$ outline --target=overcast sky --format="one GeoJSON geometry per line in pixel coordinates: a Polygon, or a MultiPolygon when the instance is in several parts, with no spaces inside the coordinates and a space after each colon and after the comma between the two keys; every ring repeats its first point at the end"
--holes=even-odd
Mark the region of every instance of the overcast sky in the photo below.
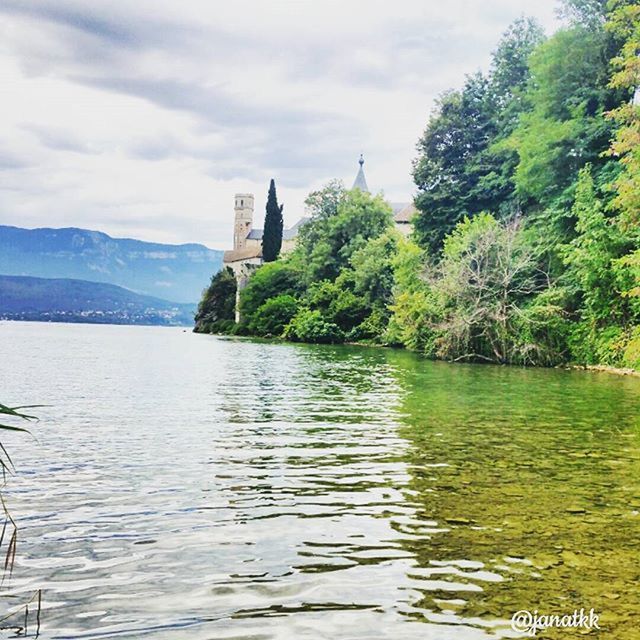
{"type": "Polygon", "coordinates": [[[365,170],[370,188],[397,202],[411,199],[411,160],[436,96],[447,88],[461,86],[465,73],[487,68],[491,51],[510,22],[524,13],[538,18],[549,34],[556,28],[555,0],[235,0],[1,0],[0,5],[0,117],[0,223],[29,227],[77,226],[104,231],[112,235],[175,243],[195,241],[223,249],[231,243],[234,192],[256,193],[257,224],[261,226],[269,178],[275,177],[288,226],[301,217],[306,194],[335,176],[352,185],[360,152],[365,153],[365,170]]]}

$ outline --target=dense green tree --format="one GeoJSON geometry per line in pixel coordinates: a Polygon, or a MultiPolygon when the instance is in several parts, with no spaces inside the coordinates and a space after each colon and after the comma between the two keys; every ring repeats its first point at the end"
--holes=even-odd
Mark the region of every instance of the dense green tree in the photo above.
{"type": "Polygon", "coordinates": [[[326,280],[312,284],[307,293],[306,300],[309,308],[320,312],[325,320],[338,326],[344,335],[349,335],[352,339],[358,337],[354,331],[366,318],[370,310],[364,300],[354,292],[353,274],[352,270],[344,270],[334,282],[326,280]]]}
{"type": "Polygon", "coordinates": [[[440,249],[444,238],[465,215],[474,215],[488,206],[486,190],[479,188],[479,181],[486,173],[481,161],[483,152],[487,150],[496,133],[493,118],[493,107],[487,79],[480,74],[468,77],[463,90],[445,93],[439,100],[425,132],[418,144],[419,155],[414,163],[413,174],[418,191],[415,202],[420,214],[414,218],[414,229],[420,243],[436,254],[440,249]]]}
{"type": "Polygon", "coordinates": [[[520,117],[518,126],[504,146],[515,150],[519,158],[515,179],[518,193],[528,206],[548,207],[562,197],[563,206],[570,207],[572,199],[572,186],[579,170],[588,162],[592,163],[596,180],[602,171],[607,172],[607,160],[602,158],[602,152],[607,149],[612,132],[612,126],[605,116],[606,112],[620,101],[620,95],[608,88],[609,56],[614,44],[603,28],[574,27],[561,30],[537,48],[530,57],[531,80],[525,97],[531,109],[520,117]]]}
{"type": "Polygon", "coordinates": [[[640,4],[627,0],[612,0],[610,4],[611,12],[607,26],[608,30],[623,42],[620,52],[612,61],[615,70],[610,85],[613,89],[626,90],[630,99],[632,92],[636,91],[636,99],[624,102],[607,115],[619,125],[610,150],[610,157],[619,158],[622,170],[613,184],[616,194],[613,204],[622,214],[622,223],[630,228],[640,223],[640,4]]]}
{"type": "Polygon", "coordinates": [[[342,181],[333,179],[320,189],[309,194],[305,201],[305,210],[310,216],[310,220],[300,228],[298,238],[298,245],[304,248],[304,253],[308,256],[315,244],[322,239],[329,219],[337,215],[339,206],[345,202],[347,192],[342,181]]]}
{"type": "Polygon", "coordinates": [[[320,311],[306,308],[301,308],[286,328],[284,333],[284,337],[290,340],[314,343],[334,343],[343,341],[344,336],[340,329],[336,324],[326,320],[320,311]]]}
{"type": "Polygon", "coordinates": [[[577,220],[576,227],[577,236],[564,248],[564,257],[567,268],[565,280],[574,288],[579,300],[576,306],[580,324],[576,327],[573,343],[575,356],[580,361],[592,364],[597,362],[618,363],[625,346],[625,334],[631,332],[640,319],[640,308],[633,294],[637,273],[633,260],[624,257],[631,239],[623,233],[615,220],[606,217],[603,204],[596,195],[590,164],[579,173],[573,213],[577,220]]]}
{"type": "Polygon", "coordinates": [[[526,109],[525,92],[530,77],[529,60],[531,53],[545,40],[544,31],[537,21],[532,18],[522,17],[515,20],[504,33],[497,47],[493,53],[489,81],[494,109],[498,122],[498,136],[503,137],[512,131],[516,124],[519,114],[526,109]]]}
{"type": "Polygon", "coordinates": [[[392,262],[394,276],[393,297],[390,309],[392,313],[385,339],[392,344],[401,345],[413,350],[428,353],[434,353],[433,342],[435,335],[433,328],[441,314],[437,299],[432,294],[426,282],[427,258],[425,251],[410,239],[400,239],[398,250],[392,262]]]}
{"type": "Polygon", "coordinates": [[[275,182],[272,178],[269,187],[263,233],[262,242],[262,256],[264,262],[274,262],[279,256],[282,244],[283,230],[283,205],[278,205],[275,182]]]}
{"type": "Polygon", "coordinates": [[[256,311],[252,316],[249,324],[249,328],[252,333],[259,336],[266,336],[277,337],[281,336],[285,328],[295,315],[298,309],[298,301],[291,294],[282,294],[267,299],[256,311]]]}
{"type": "MultiPolygon", "coordinates": [[[[304,232],[297,249],[297,258],[304,266],[307,283],[325,280],[335,280],[343,268],[348,267],[352,255],[366,244],[369,239],[379,236],[392,225],[392,212],[390,207],[381,196],[374,196],[356,189],[339,196],[335,212],[327,215],[315,215],[304,227],[304,232]]],[[[334,201],[334,191],[330,190],[324,192],[330,200],[334,201]]],[[[327,204],[324,210],[331,213],[331,205],[327,204]]]]}
{"type": "Polygon", "coordinates": [[[309,194],[305,201],[306,211],[310,214],[312,221],[325,220],[337,214],[339,206],[344,202],[347,193],[342,180],[332,179],[320,189],[309,194]]]}
{"type": "Polygon", "coordinates": [[[367,305],[372,309],[376,306],[386,308],[392,299],[394,279],[393,272],[393,258],[397,252],[397,248],[400,237],[396,229],[391,229],[380,236],[371,239],[360,249],[353,254],[350,261],[353,272],[354,290],[357,295],[362,297],[367,305]]]}
{"type": "Polygon", "coordinates": [[[231,269],[227,267],[212,276],[210,284],[204,292],[195,317],[195,326],[194,331],[211,333],[225,331],[235,322],[236,293],[237,285],[236,279],[231,269]]]}
{"type": "Polygon", "coordinates": [[[607,114],[618,126],[608,155],[618,160],[620,172],[611,185],[614,195],[610,208],[619,214],[618,225],[631,241],[625,254],[614,261],[614,269],[621,284],[622,296],[629,304],[631,319],[627,329],[622,360],[625,365],[640,368],[640,4],[634,0],[610,0],[608,5],[610,10],[609,19],[606,27],[610,33],[622,43],[619,53],[611,60],[614,71],[610,84],[611,88],[627,92],[627,100],[607,114]]]}
{"type": "Polygon", "coordinates": [[[252,275],[247,285],[240,293],[240,312],[243,325],[250,327],[259,308],[271,298],[282,295],[290,295],[297,298],[302,291],[301,274],[294,264],[287,262],[277,261],[262,265],[252,275]]]}
{"type": "Polygon", "coordinates": [[[418,241],[435,255],[441,248],[444,237],[466,216],[472,216],[484,210],[493,210],[506,217],[517,209],[513,176],[518,159],[515,150],[508,145],[498,145],[516,128],[520,114],[527,106],[525,90],[529,77],[529,55],[543,40],[543,32],[537,23],[531,19],[521,18],[512,24],[504,34],[493,56],[491,71],[488,77],[477,74],[468,77],[462,91],[445,93],[440,99],[418,146],[419,155],[414,164],[414,179],[418,188],[416,205],[420,212],[414,223],[418,241]]]}
{"type": "Polygon", "coordinates": [[[598,30],[605,24],[607,13],[607,0],[562,0],[558,12],[561,17],[567,19],[571,25],[580,26],[592,30],[598,30]]]}
{"type": "Polygon", "coordinates": [[[392,261],[397,248],[398,234],[395,230],[390,230],[379,236],[368,240],[364,246],[353,253],[348,266],[345,266],[335,280],[327,279],[311,283],[303,299],[309,309],[320,312],[324,320],[337,326],[347,340],[379,339],[385,332],[390,313],[389,306],[392,299],[393,279],[392,261]]]}
{"type": "Polygon", "coordinates": [[[620,299],[616,287],[615,276],[612,269],[612,260],[620,254],[621,237],[614,224],[605,216],[602,203],[597,197],[590,164],[580,171],[573,210],[576,221],[576,236],[564,249],[565,263],[569,268],[565,278],[575,287],[581,298],[579,305],[581,316],[591,322],[597,324],[603,321],[615,320],[621,310],[615,299],[620,299]]]}
{"type": "Polygon", "coordinates": [[[530,18],[518,18],[506,31],[493,55],[489,78],[494,128],[494,135],[487,150],[482,153],[480,162],[483,172],[479,180],[478,189],[484,195],[481,199],[486,205],[486,209],[494,211],[501,218],[508,218],[520,212],[521,202],[516,192],[514,177],[519,158],[516,151],[503,143],[517,127],[521,117],[530,107],[527,95],[527,88],[530,78],[529,60],[532,53],[544,40],[544,32],[538,23],[530,18]]]}

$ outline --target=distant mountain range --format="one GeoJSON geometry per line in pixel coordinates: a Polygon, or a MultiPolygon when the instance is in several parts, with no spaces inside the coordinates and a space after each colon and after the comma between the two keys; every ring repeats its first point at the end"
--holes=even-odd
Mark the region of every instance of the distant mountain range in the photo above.
{"type": "Polygon", "coordinates": [[[51,279],[22,276],[0,276],[0,319],[79,322],[122,324],[183,325],[192,325],[196,305],[174,303],[150,296],[135,293],[116,285],[71,279],[51,279]]]}
{"type": "Polygon", "coordinates": [[[221,268],[223,252],[210,249],[200,244],[184,244],[180,245],[153,243],[132,239],[115,239],[104,233],[77,228],[50,228],[28,229],[0,225],[0,274],[16,276],[32,276],[42,278],[69,278],[117,285],[141,294],[182,303],[194,303],[198,301],[211,276],[221,268]]]}

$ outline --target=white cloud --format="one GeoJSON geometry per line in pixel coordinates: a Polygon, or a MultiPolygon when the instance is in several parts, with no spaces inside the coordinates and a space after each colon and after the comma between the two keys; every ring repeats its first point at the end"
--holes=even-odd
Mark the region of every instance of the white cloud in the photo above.
{"type": "Polygon", "coordinates": [[[553,0],[533,4],[525,0],[450,1],[446,3],[421,0],[325,0],[212,2],[208,0],[139,1],[4,0],[0,8],[0,80],[9,93],[0,106],[3,128],[0,137],[0,223],[30,226],[77,226],[98,229],[114,235],[169,242],[202,242],[221,249],[230,243],[234,192],[254,191],[260,209],[271,177],[275,176],[289,225],[299,217],[306,192],[335,176],[352,181],[359,152],[365,152],[369,187],[383,190],[393,200],[408,199],[411,194],[410,163],[434,99],[444,89],[462,84],[464,74],[487,66],[491,50],[508,24],[523,13],[537,17],[549,29],[554,28],[553,0]]]}

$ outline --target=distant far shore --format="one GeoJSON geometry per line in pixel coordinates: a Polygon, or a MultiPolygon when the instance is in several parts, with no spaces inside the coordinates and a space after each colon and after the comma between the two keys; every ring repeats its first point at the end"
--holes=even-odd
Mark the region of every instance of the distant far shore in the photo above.
{"type": "Polygon", "coordinates": [[[134,320],[117,318],[79,317],[60,316],[52,317],[14,317],[0,316],[0,323],[9,322],[53,323],[60,324],[112,325],[115,326],[138,326],[161,327],[191,328],[191,324],[187,323],[177,323],[158,321],[151,321],[147,319],[134,320]]]}

